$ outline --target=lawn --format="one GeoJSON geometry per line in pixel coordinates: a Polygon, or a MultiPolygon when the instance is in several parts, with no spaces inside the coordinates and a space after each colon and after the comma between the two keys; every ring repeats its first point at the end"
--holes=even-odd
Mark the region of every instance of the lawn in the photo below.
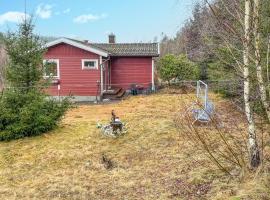
{"type": "MultiPolygon", "coordinates": [[[[56,130],[38,137],[28,138],[0,144],[0,199],[87,199],[91,200],[146,199],[239,199],[241,198],[252,199],[255,190],[259,195],[266,196],[265,187],[254,179],[241,182],[227,177],[209,163],[202,152],[197,151],[179,136],[179,131],[174,127],[173,119],[183,105],[189,101],[188,95],[166,94],[155,94],[157,95],[132,97],[117,103],[104,105],[82,105],[69,111],[59,126],[56,130]],[[104,137],[97,128],[97,122],[109,122],[112,108],[126,125],[128,130],[127,134],[116,139],[104,137]],[[113,167],[108,170],[102,160],[103,156],[112,161],[113,167]]],[[[231,117],[239,120],[243,117],[232,105],[219,97],[212,95],[217,108],[230,113],[231,117]]]]}

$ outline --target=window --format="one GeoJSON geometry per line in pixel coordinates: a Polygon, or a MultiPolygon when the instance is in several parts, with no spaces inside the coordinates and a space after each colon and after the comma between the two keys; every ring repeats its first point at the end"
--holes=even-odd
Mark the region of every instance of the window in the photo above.
{"type": "Polygon", "coordinates": [[[49,60],[45,60],[43,61],[44,77],[47,78],[51,77],[54,78],[59,78],[59,60],[57,59],[47,59],[49,60]]]}
{"type": "Polygon", "coordinates": [[[82,59],[82,69],[98,69],[98,60],[96,59],[82,59]]]}

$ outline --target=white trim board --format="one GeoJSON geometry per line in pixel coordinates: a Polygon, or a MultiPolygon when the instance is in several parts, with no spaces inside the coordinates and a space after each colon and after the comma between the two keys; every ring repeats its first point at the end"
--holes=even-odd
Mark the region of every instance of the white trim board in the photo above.
{"type": "Polygon", "coordinates": [[[103,74],[103,66],[104,68],[102,61],[102,56],[100,56],[100,64],[99,62],[100,68],[100,74],[101,72],[100,77],[100,82],[101,96],[104,91],[104,88],[103,77],[104,79],[103,74]]]}
{"type": "Polygon", "coordinates": [[[155,62],[153,58],[152,60],[152,89],[154,92],[155,88],[155,62]]]}
{"type": "Polygon", "coordinates": [[[68,44],[75,47],[91,52],[99,55],[104,57],[108,57],[108,53],[106,52],[93,47],[88,46],[74,41],[66,38],[61,38],[56,40],[55,40],[51,42],[49,42],[45,44],[45,48],[48,48],[56,45],[62,43],[68,44]]]}

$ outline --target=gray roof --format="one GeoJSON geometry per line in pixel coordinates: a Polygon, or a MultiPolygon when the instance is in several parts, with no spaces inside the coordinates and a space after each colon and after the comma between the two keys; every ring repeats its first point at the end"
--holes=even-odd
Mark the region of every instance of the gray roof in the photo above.
{"type": "Polygon", "coordinates": [[[96,47],[105,51],[106,51],[113,56],[151,56],[155,57],[159,56],[159,50],[158,43],[117,43],[113,44],[107,43],[89,43],[89,45],[96,47]]]}
{"type": "Polygon", "coordinates": [[[69,38],[61,38],[57,40],[54,41],[56,42],[47,43],[47,46],[51,46],[57,44],[57,41],[59,42],[72,41],[87,48],[88,47],[92,48],[97,50],[108,54],[111,56],[141,56],[158,57],[159,55],[159,47],[158,43],[90,43],[87,41],[78,40],[69,38]]]}

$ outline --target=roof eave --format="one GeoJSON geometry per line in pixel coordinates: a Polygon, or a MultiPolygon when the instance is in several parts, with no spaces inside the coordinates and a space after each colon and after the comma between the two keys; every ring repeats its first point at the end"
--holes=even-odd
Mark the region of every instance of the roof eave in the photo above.
{"type": "Polygon", "coordinates": [[[78,48],[91,52],[104,57],[108,57],[109,55],[109,53],[93,47],[87,46],[77,42],[70,40],[66,38],[62,38],[46,43],[44,47],[46,48],[50,48],[51,47],[61,43],[65,43],[78,48]]]}

